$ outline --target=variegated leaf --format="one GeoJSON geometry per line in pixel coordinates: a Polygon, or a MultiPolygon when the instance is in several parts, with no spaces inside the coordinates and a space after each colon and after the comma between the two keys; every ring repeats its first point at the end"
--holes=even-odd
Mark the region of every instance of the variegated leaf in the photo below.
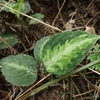
{"type": "Polygon", "coordinates": [[[33,59],[34,58],[30,56],[25,54],[20,54],[16,55],[11,55],[0,60],[0,65],[2,66],[1,69],[2,74],[5,76],[5,79],[13,84],[15,84],[19,86],[26,86],[30,85],[36,81],[37,77],[38,67],[37,62],[33,59]]]}
{"type": "Polygon", "coordinates": [[[43,47],[40,52],[41,52],[42,56],[41,55],[41,60],[42,60],[44,65],[45,65],[47,71],[50,73],[58,75],[62,75],[74,69],[85,57],[89,51],[100,37],[100,36],[99,36],[82,31],[75,31],[71,32],[64,32],[50,37],[50,39],[44,43],[43,47]]]}

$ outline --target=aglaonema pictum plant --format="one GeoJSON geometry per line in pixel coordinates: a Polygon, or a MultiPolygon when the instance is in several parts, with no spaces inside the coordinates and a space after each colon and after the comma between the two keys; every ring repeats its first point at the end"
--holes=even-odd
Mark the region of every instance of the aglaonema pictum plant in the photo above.
{"type": "Polygon", "coordinates": [[[74,31],[64,32],[57,34],[49,36],[44,37],[38,41],[37,42],[34,48],[34,53],[35,59],[32,57],[28,55],[24,54],[12,55],[4,58],[0,60],[2,74],[5,76],[5,79],[13,84],[15,84],[21,86],[27,86],[35,82],[37,78],[38,71],[38,67],[41,63],[44,64],[45,68],[47,72],[58,76],[59,77],[71,71],[85,58],[88,53],[92,48],[98,39],[100,39],[100,36],[93,34],[87,33],[89,32],[82,31],[78,30],[80,31],[74,31]]]}

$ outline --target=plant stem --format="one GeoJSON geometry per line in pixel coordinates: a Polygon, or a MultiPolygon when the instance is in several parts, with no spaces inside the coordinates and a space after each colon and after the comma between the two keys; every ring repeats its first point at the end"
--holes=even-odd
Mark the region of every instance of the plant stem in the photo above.
{"type": "Polygon", "coordinates": [[[50,81],[50,82],[47,83],[35,89],[34,90],[27,93],[23,96],[20,98],[14,100],[26,100],[27,97],[34,95],[42,90],[55,83],[59,81],[72,75],[81,71],[94,65],[98,63],[100,63],[100,59],[97,60],[92,62],[84,66],[70,72],[62,76],[50,81]]]}

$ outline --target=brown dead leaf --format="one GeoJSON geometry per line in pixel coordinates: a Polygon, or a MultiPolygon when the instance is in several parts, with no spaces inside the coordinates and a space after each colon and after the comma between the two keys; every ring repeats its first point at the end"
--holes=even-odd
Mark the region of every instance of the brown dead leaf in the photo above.
{"type": "Polygon", "coordinates": [[[93,26],[89,27],[86,26],[86,27],[85,31],[90,33],[93,34],[97,34],[95,32],[95,28],[93,26]]]}
{"type": "Polygon", "coordinates": [[[72,19],[68,21],[64,26],[65,29],[68,30],[72,29],[75,22],[75,21],[76,20],[72,19]]]}

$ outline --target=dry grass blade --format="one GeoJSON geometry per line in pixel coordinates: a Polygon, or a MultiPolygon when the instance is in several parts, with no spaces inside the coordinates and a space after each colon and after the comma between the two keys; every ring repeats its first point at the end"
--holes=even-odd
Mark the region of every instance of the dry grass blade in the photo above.
{"type": "Polygon", "coordinates": [[[94,89],[92,89],[88,91],[80,94],[73,95],[73,97],[75,97],[85,95],[90,93],[94,91],[94,89]]]}
{"type": "MultiPolygon", "coordinates": [[[[53,26],[58,17],[66,1],[67,0],[64,0],[56,16],[52,24],[53,26]]],[[[58,2],[59,2],[59,1],[58,0],[58,2]]]]}
{"type": "Polygon", "coordinates": [[[88,69],[97,74],[100,75],[100,72],[97,71],[90,68],[88,68],[88,69]]]}

